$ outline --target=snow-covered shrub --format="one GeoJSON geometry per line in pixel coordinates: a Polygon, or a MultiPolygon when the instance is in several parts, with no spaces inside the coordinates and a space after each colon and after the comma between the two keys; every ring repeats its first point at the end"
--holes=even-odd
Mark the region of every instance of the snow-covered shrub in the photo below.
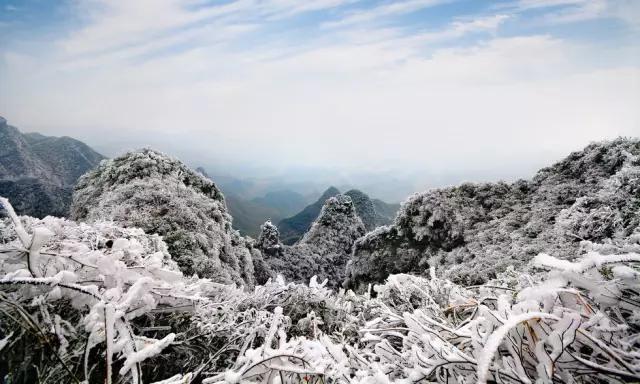
{"type": "MultiPolygon", "coordinates": [[[[486,285],[464,288],[432,274],[429,279],[407,275],[391,275],[385,284],[375,287],[377,298],[366,298],[350,317],[359,326],[359,339],[345,341],[336,334],[317,330],[311,335],[290,337],[291,324],[281,307],[275,308],[268,327],[263,326],[264,343],[244,350],[233,365],[232,372],[227,371],[204,380],[211,383],[252,382],[299,382],[303,377],[311,382],[380,383],[438,382],[443,383],[534,383],[572,382],[591,383],[636,381],[640,379],[640,316],[640,271],[635,263],[640,263],[640,253],[605,255],[590,253],[580,261],[571,262],[540,254],[533,260],[534,267],[552,270],[547,274],[530,276],[519,274],[512,268],[486,285]]],[[[307,324],[318,320],[313,312],[307,324]]]]}
{"type": "Polygon", "coordinates": [[[156,235],[145,235],[141,229],[119,227],[109,222],[99,222],[92,225],[78,224],[65,219],[50,217],[39,219],[17,217],[7,200],[2,198],[0,202],[10,217],[3,222],[5,235],[10,229],[15,235],[2,238],[0,253],[0,337],[3,341],[2,368],[5,382],[43,382],[78,382],[82,381],[110,383],[118,377],[134,383],[141,382],[143,370],[140,363],[162,351],[175,341],[175,333],[167,332],[157,339],[140,334],[150,332],[156,336],[161,333],[136,327],[136,320],[154,313],[171,312],[178,308],[192,308],[212,284],[207,280],[184,278],[167,251],[167,245],[156,235]]]}
{"type": "MultiPolygon", "coordinates": [[[[465,287],[439,276],[433,267],[428,277],[403,274],[389,275],[383,284],[371,286],[361,294],[328,288],[329,282],[312,277],[307,285],[276,278],[250,290],[181,275],[161,239],[133,228],[121,228],[111,223],[79,224],[63,219],[17,218],[6,201],[1,202],[10,215],[0,227],[0,369],[8,382],[43,382],[206,383],[407,383],[422,382],[457,383],[571,383],[636,382],[640,377],[640,232],[601,244],[581,241],[584,257],[575,259],[538,253],[524,272],[511,266],[483,285],[465,287]]],[[[373,237],[388,233],[390,228],[382,228],[373,237]]]]}
{"type": "Polygon", "coordinates": [[[240,236],[231,226],[231,217],[228,213],[222,193],[213,182],[200,174],[191,170],[178,160],[153,150],[145,149],[125,154],[117,158],[103,161],[97,169],[82,176],[76,185],[71,211],[74,220],[91,222],[109,220],[128,227],[139,227],[149,233],[156,233],[162,236],[169,247],[169,251],[184,273],[190,275],[197,273],[201,277],[207,277],[220,282],[241,284],[251,287],[255,284],[252,254],[253,246],[251,241],[240,236]]]}

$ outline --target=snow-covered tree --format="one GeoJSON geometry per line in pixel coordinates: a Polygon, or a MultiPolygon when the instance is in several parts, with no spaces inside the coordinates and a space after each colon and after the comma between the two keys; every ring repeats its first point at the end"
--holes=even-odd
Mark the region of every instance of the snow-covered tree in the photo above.
{"type": "Polygon", "coordinates": [[[267,256],[274,255],[278,253],[282,247],[280,240],[278,228],[268,219],[261,227],[261,231],[256,244],[263,252],[267,256]]]}

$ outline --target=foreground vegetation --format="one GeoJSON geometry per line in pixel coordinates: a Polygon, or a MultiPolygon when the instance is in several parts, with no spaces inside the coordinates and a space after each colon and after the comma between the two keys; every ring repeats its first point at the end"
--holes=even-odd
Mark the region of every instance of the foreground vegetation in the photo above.
{"type": "Polygon", "coordinates": [[[434,269],[429,277],[397,274],[359,294],[345,290],[333,291],[313,277],[308,284],[287,283],[280,277],[250,290],[182,275],[162,239],[134,228],[122,228],[106,221],[90,225],[49,217],[41,220],[16,216],[7,200],[1,202],[9,217],[0,228],[3,240],[0,250],[0,368],[5,382],[207,383],[272,382],[410,383],[417,382],[472,383],[632,382],[640,380],[640,244],[640,236],[631,236],[624,242],[603,244],[583,243],[590,251],[581,259],[573,262],[540,253],[530,264],[530,274],[510,269],[483,285],[463,287],[436,276],[434,269]]]}

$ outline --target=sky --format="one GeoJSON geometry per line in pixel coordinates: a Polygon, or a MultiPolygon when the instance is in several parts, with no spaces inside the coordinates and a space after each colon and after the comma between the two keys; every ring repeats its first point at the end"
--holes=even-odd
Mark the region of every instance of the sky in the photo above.
{"type": "Polygon", "coordinates": [[[150,145],[191,163],[249,176],[279,172],[313,177],[313,169],[329,174],[392,175],[426,180],[453,174],[476,180],[530,176],[532,172],[591,142],[623,136],[640,136],[640,0],[409,0],[387,1],[341,0],[183,0],[88,0],[84,1],[0,0],[0,115],[23,130],[79,138],[108,156],[150,145]]]}

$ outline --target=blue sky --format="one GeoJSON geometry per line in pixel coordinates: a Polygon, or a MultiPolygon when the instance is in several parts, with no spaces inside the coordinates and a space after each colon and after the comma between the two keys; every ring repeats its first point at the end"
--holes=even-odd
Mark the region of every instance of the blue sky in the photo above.
{"type": "Polygon", "coordinates": [[[109,155],[149,144],[193,162],[281,169],[292,166],[441,173],[522,174],[595,140],[640,134],[640,0],[410,0],[388,1],[335,0],[224,0],[152,0],[28,1],[0,0],[0,114],[22,129],[81,138],[109,155]]]}

